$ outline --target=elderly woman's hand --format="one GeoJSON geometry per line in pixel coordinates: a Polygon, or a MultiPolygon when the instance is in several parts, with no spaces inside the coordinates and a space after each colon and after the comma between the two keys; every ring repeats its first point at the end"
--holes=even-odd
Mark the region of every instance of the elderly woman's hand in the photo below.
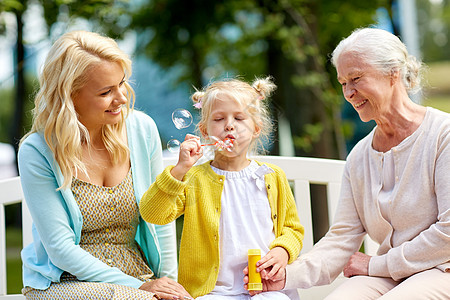
{"type": "Polygon", "coordinates": [[[368,276],[369,264],[369,262],[371,258],[371,256],[365,254],[360,252],[355,252],[350,258],[348,262],[344,268],[343,272],[345,277],[350,277],[358,275],[363,275],[368,276]]]}
{"type": "Polygon", "coordinates": [[[154,293],[159,299],[193,299],[193,297],[186,291],[182,285],[171,279],[167,277],[163,277],[150,282],[145,282],[139,289],[154,293]]]}
{"type": "MultiPolygon", "coordinates": [[[[249,295],[253,296],[259,293],[267,291],[276,291],[281,290],[284,288],[286,280],[286,275],[285,268],[281,268],[271,279],[265,280],[262,275],[262,279],[263,289],[262,291],[249,291],[249,295]]],[[[244,288],[248,290],[248,284],[249,280],[248,273],[248,267],[246,266],[243,271],[244,275],[244,288]]],[[[271,270],[265,270],[265,269],[261,272],[265,272],[267,273],[271,270]]]]}

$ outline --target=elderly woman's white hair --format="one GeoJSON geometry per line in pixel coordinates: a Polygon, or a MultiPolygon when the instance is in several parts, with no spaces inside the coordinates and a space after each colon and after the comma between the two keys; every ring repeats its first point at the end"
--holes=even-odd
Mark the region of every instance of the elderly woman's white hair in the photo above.
{"type": "Polygon", "coordinates": [[[381,29],[371,28],[363,28],[356,30],[349,36],[341,41],[332,53],[331,60],[334,66],[338,68],[339,57],[344,53],[350,52],[360,59],[376,68],[385,74],[389,74],[393,71],[400,71],[402,80],[408,92],[412,94],[421,90],[421,77],[422,63],[415,57],[409,54],[405,45],[398,37],[387,31],[381,29]]]}

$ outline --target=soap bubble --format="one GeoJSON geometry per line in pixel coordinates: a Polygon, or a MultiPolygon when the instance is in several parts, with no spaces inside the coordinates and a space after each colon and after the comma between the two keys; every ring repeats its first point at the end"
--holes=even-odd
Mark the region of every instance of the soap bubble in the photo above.
{"type": "Polygon", "coordinates": [[[175,110],[172,114],[172,120],[174,124],[177,129],[181,129],[189,127],[192,123],[193,118],[191,114],[188,110],[180,108],[175,110]]]}
{"type": "Polygon", "coordinates": [[[179,152],[181,143],[177,140],[176,139],[172,139],[168,141],[167,145],[167,149],[172,153],[174,153],[179,152]]]}

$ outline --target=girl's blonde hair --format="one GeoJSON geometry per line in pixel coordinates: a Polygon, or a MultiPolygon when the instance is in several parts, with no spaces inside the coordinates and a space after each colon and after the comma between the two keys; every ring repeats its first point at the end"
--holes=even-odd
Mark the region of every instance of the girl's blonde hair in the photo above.
{"type": "Polygon", "coordinates": [[[243,107],[245,112],[251,117],[255,125],[260,131],[258,138],[253,141],[249,148],[249,152],[264,152],[264,148],[263,141],[269,138],[272,132],[273,126],[268,107],[267,99],[277,87],[270,76],[261,79],[257,78],[250,84],[238,79],[229,79],[213,82],[200,91],[196,91],[191,97],[196,107],[201,108],[201,119],[197,126],[201,133],[201,128],[205,128],[210,116],[212,107],[214,100],[226,96],[238,102],[243,107]]]}
{"type": "Polygon", "coordinates": [[[120,139],[124,128],[125,119],[134,105],[134,91],[126,80],[130,78],[132,71],[131,61],[126,53],[120,50],[116,42],[112,39],[92,32],[82,31],[74,31],[63,35],[54,43],[46,58],[39,80],[40,88],[35,98],[35,107],[33,111],[33,124],[31,130],[22,138],[21,143],[29,135],[35,132],[43,133],[47,144],[52,151],[64,178],[64,182],[59,189],[68,187],[79,170],[88,175],[86,166],[82,161],[82,144],[86,142],[89,148],[89,133],[85,126],[78,120],[76,111],[73,103],[73,99],[88,80],[87,75],[93,67],[105,61],[119,63],[123,68],[125,75],[124,82],[127,92],[127,99],[126,110],[122,110],[122,120],[115,125],[104,125],[102,129],[102,139],[114,164],[126,159],[129,153],[127,145],[120,139]]]}

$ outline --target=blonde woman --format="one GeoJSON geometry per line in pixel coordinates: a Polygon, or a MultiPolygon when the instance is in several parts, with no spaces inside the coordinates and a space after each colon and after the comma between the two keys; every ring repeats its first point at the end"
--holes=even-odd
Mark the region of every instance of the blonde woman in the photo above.
{"type": "Polygon", "coordinates": [[[131,62],[127,55],[119,49],[115,41],[92,32],[76,31],[64,35],[55,42],[47,57],[40,78],[40,89],[35,100],[33,129],[22,139],[19,151],[19,169],[26,201],[33,219],[33,243],[22,250],[24,293],[27,299],[148,299],[169,298],[190,296],[176,281],[176,251],[173,228],[169,226],[157,226],[144,222],[139,214],[138,203],[142,195],[162,170],[162,158],[160,140],[155,123],[148,115],[132,110],[134,93],[127,81],[131,75],[131,62]]]}

